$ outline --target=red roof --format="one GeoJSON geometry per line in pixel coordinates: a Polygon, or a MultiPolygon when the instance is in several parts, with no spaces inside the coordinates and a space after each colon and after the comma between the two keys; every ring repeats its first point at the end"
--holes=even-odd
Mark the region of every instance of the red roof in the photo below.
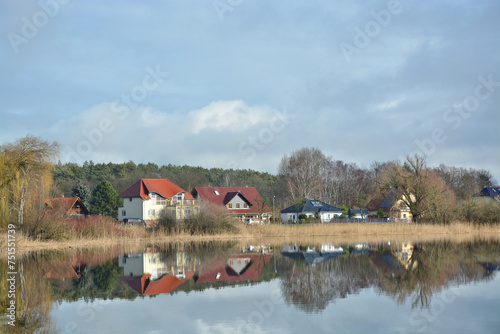
{"type": "MultiPolygon", "coordinates": [[[[235,196],[240,195],[249,205],[249,209],[228,209],[229,213],[242,214],[246,213],[259,214],[259,205],[257,205],[257,200],[262,200],[262,198],[255,187],[195,187],[192,195],[198,196],[202,201],[220,206],[226,206],[235,196]]],[[[272,213],[268,206],[264,203],[263,213],[272,213]]]]}
{"type": "Polygon", "coordinates": [[[212,269],[200,273],[196,283],[210,283],[224,281],[224,282],[233,281],[252,281],[257,280],[266,264],[268,263],[272,256],[272,254],[240,254],[228,256],[227,260],[234,258],[251,258],[251,263],[239,276],[227,263],[225,260],[226,265],[221,265],[212,269]]]}
{"type": "Polygon", "coordinates": [[[120,280],[125,283],[138,292],[143,295],[147,295],[166,294],[170,293],[193,277],[193,273],[186,273],[186,279],[180,279],[175,276],[171,275],[166,275],[155,281],[150,281],[151,274],[143,275],[140,277],[120,277],[120,280]]]}
{"type": "Polygon", "coordinates": [[[47,206],[54,210],[62,212],[66,214],[70,212],[71,209],[75,207],[75,204],[79,206],[83,213],[88,214],[88,210],[87,209],[79,197],[59,197],[57,198],[52,198],[46,201],[47,206]]]}
{"type": "Polygon", "coordinates": [[[143,199],[150,199],[149,193],[155,193],[165,198],[170,198],[180,193],[185,193],[185,199],[193,199],[192,195],[187,192],[183,189],[167,179],[140,179],[120,194],[119,197],[127,198],[134,197],[139,197],[143,199]]]}

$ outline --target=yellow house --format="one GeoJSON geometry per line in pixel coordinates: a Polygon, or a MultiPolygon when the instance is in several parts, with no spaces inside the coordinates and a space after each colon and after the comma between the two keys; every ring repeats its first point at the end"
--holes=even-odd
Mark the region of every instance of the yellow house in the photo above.
{"type": "MultiPolygon", "coordinates": [[[[388,189],[383,191],[369,202],[367,206],[370,215],[377,215],[378,210],[381,209],[386,216],[397,221],[412,221],[412,215],[409,207],[408,207],[403,199],[405,199],[406,196],[395,190],[388,189]]],[[[411,198],[412,202],[415,198],[411,198]]]]}
{"type": "Polygon", "coordinates": [[[473,197],[473,200],[474,204],[479,205],[488,205],[494,203],[500,204],[500,187],[484,187],[482,191],[480,193],[473,197]]]}

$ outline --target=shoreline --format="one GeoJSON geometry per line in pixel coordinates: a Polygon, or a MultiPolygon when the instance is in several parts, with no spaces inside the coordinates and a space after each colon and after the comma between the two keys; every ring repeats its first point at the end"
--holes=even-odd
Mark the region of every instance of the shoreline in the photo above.
{"type": "MultiPolygon", "coordinates": [[[[16,240],[16,251],[21,254],[35,251],[103,247],[109,247],[120,245],[131,247],[150,244],[223,241],[228,241],[256,243],[289,242],[312,243],[318,242],[343,243],[354,243],[377,242],[396,240],[403,240],[411,242],[441,240],[460,241],[466,241],[480,239],[500,239],[500,226],[496,225],[478,226],[458,222],[446,226],[436,225],[397,223],[376,224],[372,223],[329,224],[317,225],[239,225],[237,234],[199,235],[179,234],[171,235],[143,230],[140,234],[133,237],[116,237],[112,236],[97,238],[76,238],[64,240],[37,241],[21,236],[16,240]]],[[[1,258],[7,255],[7,233],[0,233],[1,258]]]]}

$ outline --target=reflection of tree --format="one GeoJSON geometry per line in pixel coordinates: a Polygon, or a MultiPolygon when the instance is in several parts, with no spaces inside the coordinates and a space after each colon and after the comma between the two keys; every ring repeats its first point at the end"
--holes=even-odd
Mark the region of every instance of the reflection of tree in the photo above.
{"type": "MultiPolygon", "coordinates": [[[[16,290],[15,294],[16,308],[16,327],[5,325],[6,332],[14,333],[57,332],[55,324],[50,314],[52,307],[52,303],[50,293],[50,286],[48,282],[42,278],[42,272],[40,264],[36,262],[31,265],[24,265],[23,261],[17,261],[17,269],[19,274],[16,277],[16,290]]],[[[8,286],[1,284],[2,289],[0,292],[4,297],[0,306],[0,314],[5,314],[10,301],[7,297],[8,286]]],[[[2,272],[2,282],[6,282],[8,269],[6,262],[0,260],[0,272],[2,272]]],[[[31,257],[39,258],[39,254],[36,254],[31,257]]]]}
{"type": "Polygon", "coordinates": [[[373,284],[376,277],[373,270],[370,270],[371,265],[367,257],[352,257],[344,258],[342,257],[321,263],[313,267],[307,266],[302,262],[294,262],[287,272],[281,274],[281,287],[285,301],[289,304],[294,304],[300,309],[306,312],[317,312],[325,309],[329,302],[339,298],[344,298],[348,295],[358,293],[359,290],[373,284]]]}
{"type": "Polygon", "coordinates": [[[393,254],[389,248],[373,248],[369,255],[338,257],[314,266],[307,266],[305,262],[284,258],[278,263],[278,269],[281,281],[281,288],[285,301],[296,306],[306,312],[319,312],[326,308],[328,304],[338,298],[344,298],[350,294],[358,293],[362,289],[373,285],[381,292],[390,296],[399,304],[405,303],[409,298],[413,307],[429,307],[433,295],[452,286],[478,281],[491,280],[492,274],[485,268],[500,263],[500,242],[496,241],[476,243],[459,243],[443,242],[415,244],[407,268],[399,264],[397,260],[397,254],[393,254]]]}
{"type": "MultiPolygon", "coordinates": [[[[449,242],[439,242],[437,243],[429,243],[415,244],[412,256],[409,262],[408,269],[399,275],[392,276],[386,275],[382,277],[378,285],[380,290],[391,296],[399,303],[404,303],[407,298],[411,298],[412,307],[429,307],[433,295],[452,285],[465,284],[472,281],[485,280],[491,279],[477,260],[477,254],[474,250],[474,245],[470,243],[461,244],[457,244],[449,242]]],[[[497,253],[498,257],[498,242],[494,242],[484,250],[490,254],[497,253]]]]}

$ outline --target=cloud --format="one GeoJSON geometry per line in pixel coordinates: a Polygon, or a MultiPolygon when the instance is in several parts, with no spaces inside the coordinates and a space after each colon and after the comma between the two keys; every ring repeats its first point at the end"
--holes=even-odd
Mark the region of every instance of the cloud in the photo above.
{"type": "Polygon", "coordinates": [[[263,124],[274,113],[273,109],[266,106],[248,106],[241,100],[233,101],[219,101],[213,102],[203,108],[189,112],[188,116],[192,124],[192,131],[195,135],[205,130],[237,132],[263,124]]]}

